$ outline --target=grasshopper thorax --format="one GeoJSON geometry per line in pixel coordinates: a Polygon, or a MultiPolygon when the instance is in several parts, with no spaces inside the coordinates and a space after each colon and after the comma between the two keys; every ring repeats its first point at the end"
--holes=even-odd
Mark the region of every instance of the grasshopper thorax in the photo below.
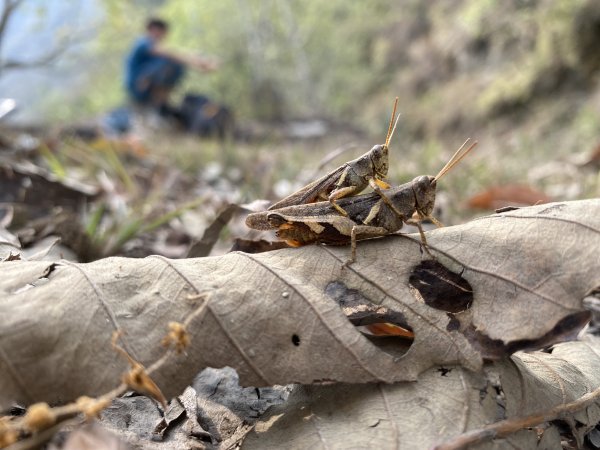
{"type": "Polygon", "coordinates": [[[434,209],[436,193],[436,181],[435,177],[423,175],[416,178],[412,181],[412,186],[415,197],[415,207],[418,213],[423,217],[427,217],[431,215],[434,209]]]}
{"type": "Polygon", "coordinates": [[[370,151],[370,157],[372,165],[374,170],[374,174],[378,175],[381,178],[386,178],[388,171],[389,167],[388,152],[388,146],[384,144],[382,145],[375,145],[370,151]]]}

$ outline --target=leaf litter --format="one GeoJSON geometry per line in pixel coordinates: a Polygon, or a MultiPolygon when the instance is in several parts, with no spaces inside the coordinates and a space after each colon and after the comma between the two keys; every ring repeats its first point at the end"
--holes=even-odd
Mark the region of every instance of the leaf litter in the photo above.
{"type": "MultiPolygon", "coordinates": [[[[191,342],[185,358],[174,355],[152,377],[168,398],[181,392],[203,367],[235,367],[243,385],[264,386],[278,384],[394,382],[419,378],[419,383],[390,386],[427,386],[427,376],[441,366],[475,376],[455,367],[457,363],[473,371],[481,368],[484,359],[497,359],[516,350],[574,337],[590,316],[582,308],[582,299],[600,284],[595,242],[599,240],[600,201],[591,200],[530,207],[486,217],[457,227],[450,227],[430,233],[428,241],[438,263],[421,256],[419,240],[413,236],[394,236],[360,243],[357,264],[343,268],[348,249],[318,246],[248,255],[236,253],[218,257],[177,261],[154,257],[138,260],[111,258],[87,264],[17,261],[4,263],[0,287],[5,299],[0,305],[2,316],[10,318],[0,326],[0,340],[3,390],[0,402],[5,409],[15,402],[60,401],[82,395],[96,395],[111,388],[124,368],[107,346],[112,330],[127,330],[123,346],[141,363],[156,361],[161,355],[156,345],[169,322],[187,318],[191,342]],[[414,342],[383,342],[359,331],[347,318],[354,319],[339,303],[341,290],[352,294],[375,312],[375,321],[397,323],[414,331],[414,342]],[[433,302],[414,285],[419,270],[470,299],[454,309],[433,302]],[[95,355],[78,363],[78,371],[70,370],[58,361],[71,360],[78,354],[95,355]],[[47,283],[35,284],[39,278],[47,278],[47,283]],[[510,250],[515,248],[523,249],[517,256],[510,250]]],[[[326,389],[327,385],[301,389],[326,389]]],[[[361,387],[370,392],[373,384],[361,387]]]]}

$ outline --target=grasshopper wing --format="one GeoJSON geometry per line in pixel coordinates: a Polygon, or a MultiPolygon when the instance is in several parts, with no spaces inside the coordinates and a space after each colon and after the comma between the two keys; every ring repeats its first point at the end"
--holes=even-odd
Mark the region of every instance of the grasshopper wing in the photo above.
{"type": "Polygon", "coordinates": [[[346,168],[346,165],[342,165],[333,171],[327,174],[274,204],[269,207],[268,210],[273,210],[291,206],[312,203],[321,200],[319,197],[323,193],[328,195],[332,191],[334,186],[346,168]]]}

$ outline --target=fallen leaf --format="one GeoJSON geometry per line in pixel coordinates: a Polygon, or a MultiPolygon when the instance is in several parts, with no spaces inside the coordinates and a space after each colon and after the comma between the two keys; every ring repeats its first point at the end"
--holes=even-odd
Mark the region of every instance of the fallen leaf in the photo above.
{"type": "Polygon", "coordinates": [[[227,225],[235,213],[246,211],[243,207],[235,204],[230,204],[218,214],[210,226],[206,228],[201,239],[193,243],[190,248],[187,255],[188,258],[203,257],[209,255],[213,247],[218,240],[221,232],[227,225]]]}
{"type": "MultiPolygon", "coordinates": [[[[422,374],[417,383],[358,385],[296,386],[285,403],[271,407],[247,436],[242,445],[243,450],[291,448],[329,449],[366,448],[390,449],[407,448],[418,450],[430,448],[468,431],[481,428],[496,421],[525,416],[576,400],[600,387],[600,339],[588,335],[584,341],[555,345],[551,354],[543,352],[517,353],[506,361],[487,365],[484,373],[473,373],[459,367],[432,368],[422,374]]],[[[543,428],[525,429],[502,439],[467,447],[471,449],[519,449],[528,450],[562,448],[558,424],[552,422],[543,428]]],[[[600,401],[561,418],[568,423],[582,448],[583,436],[592,430],[600,420],[600,401]]]]}
{"type": "Polygon", "coordinates": [[[10,260],[16,255],[20,254],[21,250],[21,245],[18,238],[9,232],[5,229],[0,227],[0,261],[10,260]]]}
{"type": "Polygon", "coordinates": [[[310,246],[258,254],[232,253],[218,257],[172,261],[158,256],[142,259],[110,258],[86,264],[17,261],[2,263],[0,282],[0,406],[37,401],[55,402],[103,393],[116,386],[125,367],[110,348],[111,332],[124,329],[123,348],[146,368],[163,356],[162,342],[171,321],[184,323],[191,341],[185,357],[172,352],[161,369],[150,375],[167,398],[179,394],[202,368],[231,366],[238,371],[242,385],[264,386],[276,384],[336,382],[357,383],[414,380],[431,366],[459,364],[470,370],[481,370],[484,358],[496,359],[523,348],[539,348],[561,340],[573,339],[591,315],[582,308],[582,299],[600,284],[600,199],[535,206],[481,218],[460,226],[439,229],[428,233],[429,248],[445,268],[467,281],[472,288],[473,301],[449,312],[443,303],[430,303],[429,294],[415,289],[414,276],[427,258],[422,252],[418,236],[393,236],[359,243],[357,263],[344,267],[350,251],[347,247],[310,246]],[[337,301],[352,294],[365,304],[385,307],[389,313],[385,321],[411,330],[416,336],[407,349],[406,339],[371,339],[360,332],[348,319],[337,301]]]}
{"type": "Polygon", "coordinates": [[[178,397],[172,400],[163,417],[149,399],[137,396],[118,399],[112,407],[102,413],[102,425],[135,448],[177,450],[187,450],[191,448],[233,448],[250,431],[252,426],[270,406],[281,403],[286,400],[289,387],[273,387],[257,389],[239,387],[237,372],[230,368],[216,369],[207,368],[194,379],[193,387],[189,387],[178,397]]]}
{"type": "Polygon", "coordinates": [[[551,202],[551,198],[544,193],[527,185],[517,184],[507,185],[491,187],[486,190],[471,197],[467,202],[468,206],[472,208],[491,210],[502,208],[508,206],[527,206],[551,202]]]}

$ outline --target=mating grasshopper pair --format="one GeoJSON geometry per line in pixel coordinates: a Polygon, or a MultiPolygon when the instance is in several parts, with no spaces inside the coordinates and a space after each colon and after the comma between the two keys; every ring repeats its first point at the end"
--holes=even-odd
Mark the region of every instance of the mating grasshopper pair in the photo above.
{"type": "Polygon", "coordinates": [[[382,180],[387,176],[388,164],[388,147],[395,128],[396,98],[385,144],[375,146],[363,156],[347,163],[270,207],[267,211],[250,214],[245,221],[250,228],[262,230],[277,229],[277,236],[292,246],[300,246],[313,243],[322,243],[336,245],[351,243],[351,257],[348,262],[355,262],[357,240],[386,235],[400,230],[405,223],[417,226],[425,249],[429,253],[425,236],[420,223],[423,219],[429,219],[439,226],[439,222],[431,216],[435,202],[437,181],[463,159],[475,146],[477,142],[466,148],[469,139],[462,145],[436,176],[420,176],[400,186],[391,187],[382,180]],[[375,192],[368,194],[351,196],[364,190],[369,184],[375,192]]]}

